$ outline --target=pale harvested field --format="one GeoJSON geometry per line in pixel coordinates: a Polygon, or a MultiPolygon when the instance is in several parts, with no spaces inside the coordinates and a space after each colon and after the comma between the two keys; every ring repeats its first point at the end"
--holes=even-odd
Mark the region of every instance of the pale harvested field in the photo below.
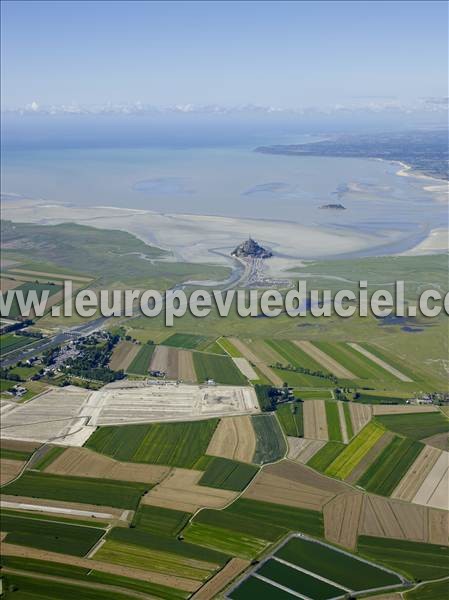
{"type": "MultiPolygon", "coordinates": [[[[64,517],[70,517],[73,510],[82,511],[88,513],[95,514],[102,513],[110,515],[114,519],[120,519],[124,511],[122,509],[105,506],[99,506],[95,505],[72,502],[43,499],[21,496],[15,496],[3,494],[1,496],[1,502],[30,505],[35,507],[35,512],[50,512],[45,510],[46,507],[52,507],[64,510],[64,517]]],[[[33,509],[29,508],[27,510],[31,511],[33,509]]],[[[79,519],[79,516],[75,517],[79,519]]],[[[88,517],[87,513],[85,516],[88,517]]]]}
{"type": "Polygon", "coordinates": [[[348,342],[348,345],[363,355],[367,358],[381,367],[388,372],[401,381],[406,382],[412,382],[413,380],[408,377],[392,366],[386,362],[356,343],[348,342]]]}
{"type": "Polygon", "coordinates": [[[350,414],[354,432],[355,436],[371,419],[372,414],[371,411],[371,406],[369,405],[353,402],[349,403],[350,414]]]}
{"type": "Polygon", "coordinates": [[[427,477],[441,454],[441,451],[430,446],[425,446],[393,492],[391,497],[411,502],[427,477]]]}
{"type": "Polygon", "coordinates": [[[301,465],[288,461],[282,461],[264,468],[256,477],[242,496],[246,498],[313,510],[319,510],[337,494],[349,489],[343,484],[325,477],[301,465]]]}
{"type": "Polygon", "coordinates": [[[441,510],[430,508],[428,510],[428,542],[434,544],[445,545],[449,545],[449,512],[445,510],[441,510]]]}
{"type": "Polygon", "coordinates": [[[337,496],[325,505],[323,511],[326,539],[333,543],[337,544],[350,549],[355,549],[357,541],[359,524],[363,502],[363,495],[359,493],[345,493],[337,496]]]}
{"type": "Polygon", "coordinates": [[[87,282],[92,281],[92,277],[75,276],[73,275],[57,273],[52,273],[39,271],[35,271],[18,268],[9,270],[15,273],[21,273],[27,275],[34,275],[48,277],[56,277],[60,279],[65,279],[69,280],[87,282]]]}
{"type": "Polygon", "coordinates": [[[255,364],[260,371],[276,386],[282,386],[283,382],[281,378],[254,353],[247,345],[237,338],[230,338],[231,343],[235,346],[237,350],[247,358],[251,363],[255,364]]]}
{"type": "Polygon", "coordinates": [[[142,347],[129,341],[121,341],[114,349],[109,363],[109,367],[114,370],[118,370],[122,369],[126,371],[129,366],[142,347]]]}
{"type": "Polygon", "coordinates": [[[412,500],[415,503],[442,509],[449,510],[449,453],[443,450],[412,500]]]}
{"type": "Polygon", "coordinates": [[[288,446],[289,444],[288,458],[300,463],[305,464],[325,445],[325,441],[313,440],[304,438],[288,437],[288,446]]]}
{"type": "Polygon", "coordinates": [[[304,433],[304,437],[317,440],[328,440],[328,430],[325,406],[325,402],[322,400],[306,400],[303,404],[304,433]]]}
{"type": "Polygon", "coordinates": [[[376,415],[400,414],[417,413],[421,413],[438,412],[438,408],[436,406],[414,405],[373,405],[373,413],[376,417],[376,415]]]}
{"type": "Polygon", "coordinates": [[[240,558],[234,557],[213,577],[207,582],[192,596],[192,600],[211,600],[216,597],[219,592],[229,584],[250,565],[250,561],[240,558]]]}
{"type": "Polygon", "coordinates": [[[421,440],[424,443],[434,447],[438,449],[449,451],[449,435],[445,432],[437,434],[421,440]]]}
{"type": "Polygon", "coordinates": [[[135,568],[121,566],[92,559],[81,558],[73,556],[40,550],[32,548],[5,543],[2,543],[2,554],[5,556],[13,556],[31,559],[35,559],[75,566],[82,567],[116,575],[130,577],[141,581],[145,581],[176,588],[190,592],[194,592],[199,587],[200,582],[171,575],[165,575],[161,573],[135,568]]]}
{"type": "Polygon", "coordinates": [[[20,281],[15,280],[2,277],[0,279],[0,289],[2,292],[6,292],[11,289],[14,289],[23,283],[20,281]]]}
{"type": "Polygon", "coordinates": [[[250,416],[242,416],[238,417],[230,417],[221,419],[210,442],[206,454],[214,456],[219,456],[244,462],[251,462],[254,455],[256,444],[256,439],[252,421],[250,416]]]}
{"type": "Polygon", "coordinates": [[[5,449],[21,451],[28,452],[34,452],[38,448],[39,448],[41,444],[33,442],[27,441],[8,439],[0,439],[0,447],[5,449]]]}
{"type": "Polygon", "coordinates": [[[56,458],[45,470],[45,472],[59,475],[63,475],[109,479],[116,480],[149,483],[158,483],[168,475],[170,468],[165,466],[120,462],[104,455],[98,454],[86,448],[68,448],[65,452],[56,458]]]}
{"type": "Polygon", "coordinates": [[[174,468],[171,472],[162,482],[142,497],[142,504],[147,505],[151,505],[193,513],[201,507],[214,508],[222,508],[237,497],[237,493],[226,490],[212,488],[198,485],[198,481],[202,477],[203,473],[199,471],[178,468],[174,468]]]}
{"type": "Polygon", "coordinates": [[[345,416],[343,405],[342,401],[338,401],[337,404],[338,412],[339,416],[340,428],[341,430],[343,443],[347,444],[349,440],[348,433],[345,416]]]}
{"type": "Polygon", "coordinates": [[[164,371],[169,379],[178,379],[178,368],[179,358],[177,349],[165,346],[157,346],[152,356],[150,367],[150,370],[164,371]]]}
{"type": "Polygon", "coordinates": [[[339,378],[346,379],[356,379],[357,377],[350,371],[331,357],[308,341],[302,340],[304,341],[294,341],[294,343],[314,360],[320,364],[324,369],[339,378]]]}
{"type": "Polygon", "coordinates": [[[242,357],[235,357],[231,359],[244,376],[251,380],[257,380],[258,376],[257,374],[249,363],[247,359],[242,357]]]}
{"type": "Polygon", "coordinates": [[[356,482],[380,454],[388,445],[395,435],[392,432],[386,431],[355,467],[346,478],[345,481],[351,484],[355,484],[356,482]]]}
{"type": "Polygon", "coordinates": [[[428,508],[372,495],[365,495],[359,533],[365,535],[414,541],[427,542],[429,538],[428,513],[428,508]]]}
{"type": "Polygon", "coordinates": [[[7,459],[0,459],[0,485],[3,485],[17,477],[23,468],[26,463],[22,461],[13,460],[7,459]]]}
{"type": "Polygon", "coordinates": [[[441,411],[447,416],[449,417],[449,406],[444,406],[440,407],[441,411]]]}
{"type": "Polygon", "coordinates": [[[259,356],[259,362],[264,362],[270,364],[280,363],[284,363],[285,359],[273,349],[265,342],[262,340],[257,340],[257,342],[252,342],[251,348],[252,348],[257,356],[259,356]]]}
{"type": "Polygon", "coordinates": [[[178,378],[186,382],[195,383],[197,382],[197,378],[194,366],[193,355],[191,351],[187,350],[178,350],[178,378]]]}

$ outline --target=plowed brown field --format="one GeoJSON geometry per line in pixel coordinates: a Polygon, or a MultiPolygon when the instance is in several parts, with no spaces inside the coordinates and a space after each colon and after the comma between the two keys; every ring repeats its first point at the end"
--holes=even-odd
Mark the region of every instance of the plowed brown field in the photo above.
{"type": "Polygon", "coordinates": [[[210,442],[206,454],[214,456],[219,456],[244,462],[251,462],[254,455],[256,444],[256,439],[250,416],[243,416],[239,417],[234,417],[222,418],[210,442]]]}

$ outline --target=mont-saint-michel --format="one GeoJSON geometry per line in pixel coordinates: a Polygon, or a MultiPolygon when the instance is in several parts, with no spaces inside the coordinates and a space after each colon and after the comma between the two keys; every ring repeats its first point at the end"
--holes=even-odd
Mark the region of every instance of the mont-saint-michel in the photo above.
{"type": "Polygon", "coordinates": [[[258,242],[249,237],[248,239],[240,244],[235,248],[231,254],[231,256],[241,258],[257,258],[266,259],[272,257],[273,253],[265,248],[258,244],[258,242]]]}

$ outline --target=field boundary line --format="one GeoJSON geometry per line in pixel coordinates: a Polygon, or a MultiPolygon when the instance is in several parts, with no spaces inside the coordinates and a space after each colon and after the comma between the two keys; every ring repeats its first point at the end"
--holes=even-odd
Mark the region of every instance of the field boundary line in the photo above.
{"type": "Polygon", "coordinates": [[[292,595],[300,598],[304,600],[312,600],[311,598],[305,595],[299,593],[292,589],[277,582],[255,572],[251,576],[261,580],[262,581],[269,584],[270,586],[275,587],[284,591],[292,595]]]}
{"type": "Polygon", "coordinates": [[[271,558],[291,568],[296,570],[307,574],[328,584],[341,589],[348,593],[352,594],[355,591],[324,577],[316,573],[294,564],[274,555],[271,558]]]}

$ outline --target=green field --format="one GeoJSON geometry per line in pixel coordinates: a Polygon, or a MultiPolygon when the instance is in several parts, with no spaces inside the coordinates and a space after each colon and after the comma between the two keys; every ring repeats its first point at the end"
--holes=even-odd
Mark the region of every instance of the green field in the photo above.
{"type": "Polygon", "coordinates": [[[362,536],[358,537],[358,551],[363,555],[385,565],[402,572],[412,579],[419,580],[437,579],[449,576],[449,547],[417,542],[362,536]]]}
{"type": "Polygon", "coordinates": [[[315,371],[327,372],[320,364],[313,359],[296,345],[293,341],[285,340],[266,340],[265,343],[278,353],[284,360],[285,364],[289,364],[297,368],[310,369],[312,372],[315,371]]]}
{"type": "MultiPolygon", "coordinates": [[[[26,301],[27,294],[33,290],[37,292],[38,301],[40,299],[44,291],[48,290],[49,294],[49,298],[55,294],[62,290],[62,285],[47,283],[25,282],[14,290],[22,292],[26,301]]],[[[11,319],[15,319],[22,316],[16,296],[15,295],[8,314],[2,315],[11,319]]],[[[23,338],[29,340],[30,338],[23,338]]]]}
{"type": "MultiPolygon", "coordinates": [[[[84,584],[94,583],[98,583],[136,591],[146,594],[152,598],[154,597],[166,600],[182,600],[187,598],[191,594],[176,589],[142,580],[134,579],[127,577],[76,566],[34,559],[11,556],[3,556],[1,560],[1,565],[7,569],[16,569],[31,572],[34,574],[38,574],[75,579],[84,584]]],[[[111,599],[116,597],[114,591],[114,596],[109,596],[111,599]]],[[[16,597],[16,591],[12,597],[16,597]]],[[[18,595],[19,598],[23,596],[18,595]]]]}
{"type": "Polygon", "coordinates": [[[337,442],[329,441],[307,462],[308,466],[316,470],[324,473],[328,467],[343,450],[346,447],[342,444],[337,442]]]}
{"type": "Polygon", "coordinates": [[[272,371],[291,387],[309,387],[314,388],[319,387],[328,388],[332,385],[332,381],[326,378],[285,369],[277,368],[273,368],[272,371]]]}
{"type": "Polygon", "coordinates": [[[227,354],[234,358],[243,357],[242,353],[234,346],[230,340],[225,337],[221,337],[218,341],[219,345],[225,350],[227,354]]]}
{"type": "MultiPolygon", "coordinates": [[[[35,338],[23,336],[19,336],[12,333],[7,333],[0,336],[0,350],[2,354],[5,354],[12,351],[27,345],[29,345],[37,340],[35,338]]],[[[12,382],[12,386],[13,385],[18,382],[12,382]]]]}
{"type": "Polygon", "coordinates": [[[141,375],[146,375],[149,369],[151,358],[153,354],[155,347],[153,344],[147,344],[142,345],[142,346],[137,354],[130,364],[127,370],[130,373],[141,375]]]}
{"type": "Polygon", "coordinates": [[[231,598],[237,600],[247,600],[253,598],[267,600],[291,600],[292,596],[290,593],[282,591],[281,589],[274,587],[263,581],[254,577],[249,577],[242,582],[236,589],[232,591],[231,598]]]}
{"type": "Polygon", "coordinates": [[[0,447],[0,459],[6,459],[22,461],[26,461],[32,456],[33,452],[28,452],[16,450],[8,449],[9,448],[0,447]]]}
{"type": "Polygon", "coordinates": [[[400,584],[401,580],[398,576],[382,570],[374,565],[363,562],[355,557],[332,548],[303,538],[296,537],[291,539],[274,554],[279,557],[306,570],[326,578],[338,585],[342,585],[355,591],[371,589],[392,585],[400,584]]]}
{"type": "Polygon", "coordinates": [[[315,578],[303,572],[297,570],[277,561],[271,559],[262,565],[257,571],[257,573],[271,580],[287,587],[295,591],[315,600],[325,600],[343,595],[345,593],[342,589],[315,578]]]}
{"type": "Polygon", "coordinates": [[[440,412],[429,413],[401,414],[378,416],[376,418],[384,427],[401,435],[417,440],[423,439],[441,433],[445,433],[449,432],[449,420],[440,412]]]}
{"type": "Polygon", "coordinates": [[[325,470],[326,474],[342,479],[345,479],[359,463],[367,453],[382,436],[384,432],[384,428],[377,423],[370,421],[359,433],[344,449],[325,470]]]}
{"type": "Polygon", "coordinates": [[[276,527],[283,528],[288,531],[297,531],[309,534],[315,537],[322,537],[324,533],[323,518],[321,513],[315,511],[260,501],[243,498],[239,498],[228,507],[225,511],[237,519],[243,518],[252,520],[257,522],[260,529],[260,533],[259,537],[263,538],[265,531],[269,531],[271,527],[276,527]]]}
{"type": "Polygon", "coordinates": [[[448,594],[448,588],[449,580],[445,579],[444,581],[433,582],[424,584],[415,589],[405,593],[406,600],[447,600],[448,594]]]}
{"type": "Polygon", "coordinates": [[[295,437],[303,437],[304,433],[303,414],[303,406],[302,402],[288,402],[277,407],[276,413],[285,435],[295,437]]]}
{"type": "Polygon", "coordinates": [[[330,401],[326,401],[325,406],[328,429],[329,440],[342,442],[343,440],[340,424],[340,420],[338,406],[336,402],[330,401]]]}
{"type": "Polygon", "coordinates": [[[354,436],[354,432],[349,405],[347,402],[343,402],[343,409],[346,426],[349,441],[354,436]]]}
{"type": "Polygon", "coordinates": [[[159,464],[180,467],[193,468],[198,459],[205,454],[210,440],[218,423],[218,419],[211,419],[202,421],[190,422],[146,424],[133,425],[100,427],[89,439],[85,445],[95,451],[105,454],[122,461],[126,461],[159,464]]]}
{"type": "Polygon", "coordinates": [[[102,479],[63,476],[38,472],[27,471],[17,480],[3,487],[2,492],[6,494],[36,498],[41,498],[108,506],[119,508],[136,509],[142,494],[153,486],[149,484],[142,484],[131,482],[117,481],[102,479]]]}
{"type": "MultiPolygon", "coordinates": [[[[5,600],[70,600],[105,600],[112,600],[111,591],[88,587],[87,585],[80,586],[51,579],[40,579],[36,577],[21,575],[14,573],[7,573],[3,578],[4,589],[8,590],[9,588],[15,591],[7,591],[4,595],[5,600]]],[[[129,600],[129,596],[124,592],[115,591],[113,596],[114,600],[129,600]]]]}
{"type": "Polygon", "coordinates": [[[33,469],[44,471],[46,467],[47,467],[59,456],[65,452],[66,448],[64,447],[57,447],[57,446],[49,449],[42,457],[38,462],[32,465],[33,469]]]}
{"type": "Polygon", "coordinates": [[[408,397],[395,396],[393,391],[387,396],[375,391],[373,391],[368,393],[364,392],[359,392],[359,395],[355,401],[359,403],[370,404],[405,404],[408,397]]]}
{"type": "Polygon", "coordinates": [[[195,521],[184,530],[183,535],[187,541],[220,551],[235,556],[243,558],[252,559],[262,552],[268,544],[266,540],[250,536],[233,530],[225,529],[216,526],[195,521]]]}
{"type": "Polygon", "coordinates": [[[234,363],[230,357],[196,352],[193,355],[194,365],[198,381],[203,382],[211,379],[218,383],[229,385],[248,385],[248,381],[234,363]]]}
{"type": "Polygon", "coordinates": [[[171,335],[166,339],[162,343],[162,345],[187,349],[191,349],[202,350],[213,341],[210,337],[199,335],[179,333],[176,333],[171,335]]]}
{"type": "Polygon", "coordinates": [[[323,390],[294,389],[293,392],[296,398],[304,400],[311,399],[332,399],[332,391],[328,390],[323,389],[323,390]]]}
{"type": "Polygon", "coordinates": [[[208,461],[205,472],[199,482],[200,485],[236,491],[241,491],[246,488],[249,483],[258,471],[258,467],[249,464],[214,456],[208,461]]]}
{"type": "Polygon", "coordinates": [[[265,414],[267,415],[255,415],[251,417],[256,437],[256,450],[252,461],[257,464],[262,464],[278,460],[284,456],[287,449],[285,440],[277,418],[273,415],[265,414]]]}
{"type": "Polygon", "coordinates": [[[160,536],[176,536],[188,521],[190,514],[185,512],[154,506],[141,505],[135,515],[133,522],[133,526],[140,530],[160,536]]]}
{"type": "Polygon", "coordinates": [[[65,522],[59,522],[55,519],[51,521],[8,514],[2,514],[2,531],[7,533],[7,543],[78,556],[84,556],[100,539],[105,532],[102,528],[73,525],[65,522]]]}
{"type": "Polygon", "coordinates": [[[194,517],[194,524],[200,524],[209,525],[236,532],[240,534],[254,538],[263,539],[272,542],[276,541],[286,534],[289,529],[270,522],[261,523],[258,519],[253,518],[250,514],[245,513],[245,500],[243,506],[239,505],[233,508],[231,504],[227,509],[219,510],[203,509],[194,517]]]}
{"type": "Polygon", "coordinates": [[[380,454],[359,479],[356,484],[370,492],[385,496],[389,496],[394,490],[403,477],[424,447],[424,445],[419,442],[395,436],[387,446],[380,454]]]}

